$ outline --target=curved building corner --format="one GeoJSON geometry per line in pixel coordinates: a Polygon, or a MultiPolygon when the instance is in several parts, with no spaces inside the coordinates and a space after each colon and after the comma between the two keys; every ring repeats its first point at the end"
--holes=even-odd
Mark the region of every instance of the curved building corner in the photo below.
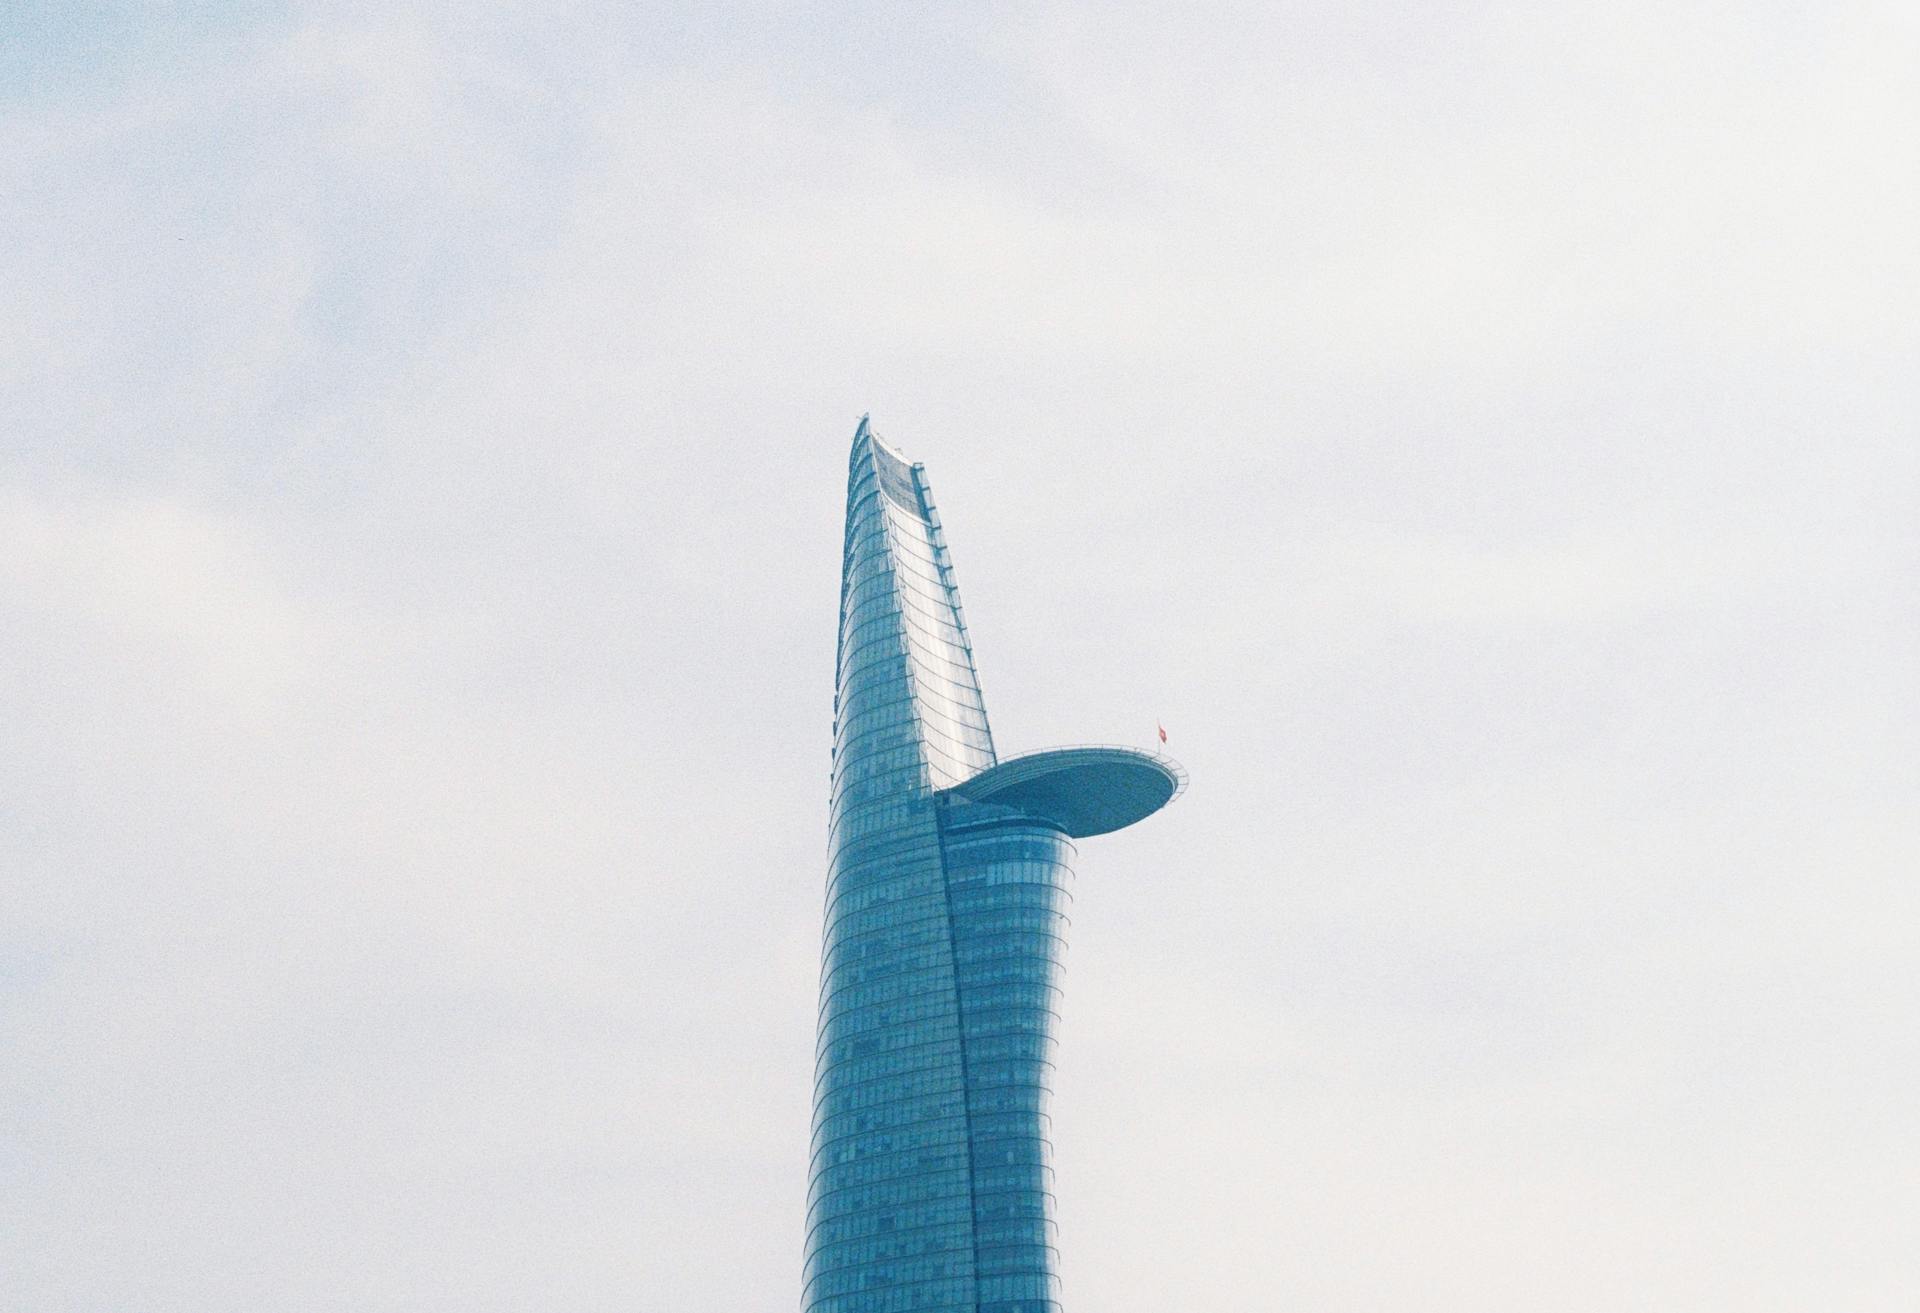
{"type": "Polygon", "coordinates": [[[1048,1102],[1076,839],[1132,825],[1179,794],[1186,777],[1167,759],[1125,748],[1066,748],[1001,761],[996,755],[952,566],[924,471],[878,438],[862,420],[850,456],[837,660],[829,850],[803,1299],[806,1313],[1061,1313],[1048,1102]]]}

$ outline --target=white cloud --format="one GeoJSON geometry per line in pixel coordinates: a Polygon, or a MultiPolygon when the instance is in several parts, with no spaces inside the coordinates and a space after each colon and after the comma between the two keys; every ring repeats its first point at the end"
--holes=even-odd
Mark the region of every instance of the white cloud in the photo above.
{"type": "Polygon", "coordinates": [[[1829,9],[1298,7],[770,17],[726,10],[305,13],[286,25],[157,38],[88,78],[35,83],[7,108],[0,523],[0,676],[13,716],[0,768],[0,1043],[4,1269],[35,1309],[789,1308],[797,1291],[843,444],[861,410],[932,468],[1003,747],[1173,731],[1194,789],[1150,828],[1087,846],[1058,1103],[1066,1280],[1074,1307],[1692,1307],[1893,1309],[1913,1281],[1898,1102],[1916,1070],[1897,1023],[1912,986],[1910,801],[1916,777],[1912,330],[1911,18],[1864,3],[1829,9]]]}

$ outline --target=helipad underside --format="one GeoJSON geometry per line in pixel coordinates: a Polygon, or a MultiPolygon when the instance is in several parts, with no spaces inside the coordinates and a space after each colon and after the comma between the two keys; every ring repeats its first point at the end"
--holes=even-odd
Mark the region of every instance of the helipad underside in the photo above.
{"type": "Polygon", "coordinates": [[[1074,747],[1041,751],[1007,759],[944,792],[968,801],[1011,806],[1028,815],[1048,820],[1075,839],[1123,829],[1162,808],[1185,787],[1184,773],[1171,761],[1135,749],[1119,747],[1074,747]]]}

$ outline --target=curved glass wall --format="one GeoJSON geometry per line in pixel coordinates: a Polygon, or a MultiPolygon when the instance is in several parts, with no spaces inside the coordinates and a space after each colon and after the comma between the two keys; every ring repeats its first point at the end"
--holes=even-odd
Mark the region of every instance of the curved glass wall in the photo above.
{"type": "Polygon", "coordinates": [[[830,837],[803,1301],[808,1313],[1060,1313],[1047,1108],[1073,849],[1060,827],[1012,807],[971,801],[952,790],[997,762],[944,537],[922,471],[883,445],[862,421],[850,460],[837,664],[830,837]]]}
{"type": "Polygon", "coordinates": [[[1048,1104],[1073,847],[1061,832],[1001,808],[957,804],[942,808],[943,856],[952,924],[972,1174],[975,1262],[980,1313],[1055,1313],[1059,1306],[1048,1104]]]}
{"type": "Polygon", "coordinates": [[[880,444],[862,423],[850,460],[837,675],[830,844],[807,1237],[805,1304],[810,1313],[906,1313],[977,1308],[972,1173],[954,943],[935,792],[994,763],[994,752],[938,521],[914,468],[880,444]]]}

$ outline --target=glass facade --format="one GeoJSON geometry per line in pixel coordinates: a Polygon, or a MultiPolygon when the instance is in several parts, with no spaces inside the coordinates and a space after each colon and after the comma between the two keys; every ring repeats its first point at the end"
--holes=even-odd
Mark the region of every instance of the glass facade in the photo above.
{"type": "MultiPolygon", "coordinates": [[[[843,558],[824,939],[803,1302],[808,1313],[1059,1313],[1047,1102],[1074,848],[1076,803],[1034,810],[1036,771],[1056,786],[1049,797],[1100,792],[1099,782],[1041,765],[998,764],[943,534],[922,470],[880,442],[863,419],[852,445],[843,558]],[[985,782],[1015,778],[996,795],[985,782]]],[[[1170,766],[1155,762],[1160,789],[1150,811],[1178,788],[1170,766]]]]}

